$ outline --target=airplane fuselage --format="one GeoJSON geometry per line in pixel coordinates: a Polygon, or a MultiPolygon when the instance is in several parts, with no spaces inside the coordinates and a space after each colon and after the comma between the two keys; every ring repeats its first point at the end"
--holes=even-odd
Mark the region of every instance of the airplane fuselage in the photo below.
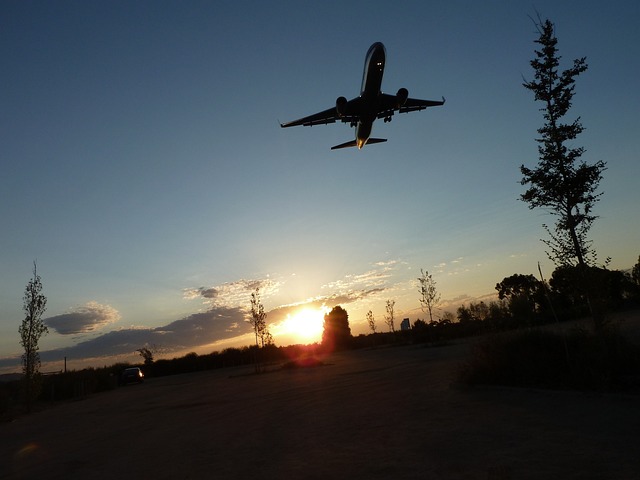
{"type": "Polygon", "coordinates": [[[375,42],[369,49],[366,56],[365,61],[360,96],[360,102],[364,108],[360,116],[356,126],[356,144],[359,149],[365,145],[371,134],[372,126],[377,114],[377,99],[381,92],[381,87],[386,59],[386,53],[384,45],[379,42],[375,42]]]}

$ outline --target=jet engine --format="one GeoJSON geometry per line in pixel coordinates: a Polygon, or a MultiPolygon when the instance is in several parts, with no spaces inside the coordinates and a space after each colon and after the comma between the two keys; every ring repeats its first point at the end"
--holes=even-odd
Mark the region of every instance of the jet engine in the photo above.
{"type": "Polygon", "coordinates": [[[408,91],[407,89],[403,87],[398,90],[396,95],[398,108],[402,107],[406,102],[408,97],[408,91]]]}
{"type": "Polygon", "coordinates": [[[344,116],[347,102],[347,99],[343,96],[341,96],[337,98],[336,103],[336,111],[339,117],[340,117],[344,116]]]}

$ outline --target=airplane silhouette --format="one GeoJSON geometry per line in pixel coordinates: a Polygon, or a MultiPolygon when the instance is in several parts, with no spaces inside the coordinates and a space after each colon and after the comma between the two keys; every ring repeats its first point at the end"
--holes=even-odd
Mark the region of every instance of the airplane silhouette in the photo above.
{"type": "Polygon", "coordinates": [[[369,49],[366,55],[360,96],[348,101],[343,95],[337,98],[335,107],[323,111],[297,120],[281,124],[282,128],[302,125],[307,126],[334,123],[339,120],[345,123],[349,123],[351,127],[356,127],[355,140],[350,141],[331,147],[332,150],[356,146],[360,149],[367,144],[386,142],[386,139],[376,138],[370,138],[373,122],[381,117],[385,122],[390,122],[395,112],[404,113],[426,109],[427,107],[440,106],[445,103],[444,97],[439,101],[424,100],[409,98],[407,88],[399,88],[395,96],[380,92],[386,57],[386,51],[384,45],[380,42],[375,42],[369,49]]]}

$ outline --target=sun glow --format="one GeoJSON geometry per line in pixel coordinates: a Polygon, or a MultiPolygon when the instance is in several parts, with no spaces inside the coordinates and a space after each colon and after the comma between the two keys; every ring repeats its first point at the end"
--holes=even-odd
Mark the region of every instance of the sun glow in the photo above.
{"type": "Polygon", "coordinates": [[[320,309],[304,308],[292,315],[288,315],[286,320],[282,323],[282,329],[283,333],[294,336],[302,342],[313,342],[321,340],[325,311],[320,309]]]}

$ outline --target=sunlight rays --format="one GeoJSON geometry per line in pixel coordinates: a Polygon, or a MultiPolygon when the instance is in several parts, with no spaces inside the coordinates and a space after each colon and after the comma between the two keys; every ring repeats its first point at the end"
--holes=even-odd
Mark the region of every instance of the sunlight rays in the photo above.
{"type": "Polygon", "coordinates": [[[295,337],[296,340],[302,343],[311,343],[320,341],[322,336],[323,328],[324,316],[327,311],[326,307],[319,308],[312,308],[306,307],[292,314],[288,314],[286,318],[278,327],[278,334],[295,337]]]}

